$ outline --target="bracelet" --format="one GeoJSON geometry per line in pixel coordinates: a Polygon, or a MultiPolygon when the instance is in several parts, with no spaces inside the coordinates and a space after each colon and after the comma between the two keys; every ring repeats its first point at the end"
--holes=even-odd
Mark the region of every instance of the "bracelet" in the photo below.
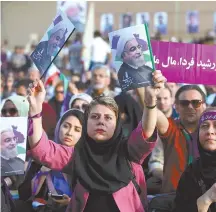
{"type": "Polygon", "coordinates": [[[36,118],[40,118],[42,115],[42,110],[41,112],[31,117],[28,117],[28,136],[32,136],[33,134],[33,119],[36,118]]]}
{"type": "Polygon", "coordinates": [[[148,109],[153,109],[158,105],[156,104],[152,106],[150,106],[146,105],[146,101],[145,103],[145,107],[148,109]]]}

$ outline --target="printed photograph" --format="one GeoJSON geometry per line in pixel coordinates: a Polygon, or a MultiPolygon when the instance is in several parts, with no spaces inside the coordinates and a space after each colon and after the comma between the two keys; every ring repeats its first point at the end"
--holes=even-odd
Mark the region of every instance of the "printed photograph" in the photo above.
{"type": "Polygon", "coordinates": [[[199,31],[199,15],[198,11],[188,11],[186,14],[186,22],[187,32],[190,33],[198,33],[199,31]]]}
{"type": "Polygon", "coordinates": [[[47,30],[45,34],[36,48],[32,53],[30,57],[40,72],[41,76],[43,73],[47,71],[52,62],[58,54],[64,44],[68,39],[75,29],[74,25],[72,23],[67,17],[65,13],[61,11],[60,10],[47,30]]]}
{"type": "Polygon", "coordinates": [[[118,79],[122,90],[125,91],[131,90],[136,88],[141,87],[147,86],[152,84],[152,77],[153,65],[151,60],[152,56],[150,49],[150,45],[152,45],[148,43],[148,36],[147,32],[148,28],[146,25],[139,25],[123,29],[109,33],[109,39],[112,51],[112,56],[114,65],[118,75],[118,79]]]}
{"type": "Polygon", "coordinates": [[[133,24],[132,14],[130,13],[124,13],[126,14],[122,14],[120,17],[120,28],[126,28],[132,26],[133,24]]]}
{"type": "Polygon", "coordinates": [[[75,27],[77,32],[83,33],[85,28],[86,19],[87,13],[87,2],[85,1],[78,1],[75,0],[71,1],[57,1],[57,13],[59,9],[64,12],[65,12],[68,17],[71,21],[75,27]]]}
{"type": "Polygon", "coordinates": [[[146,23],[148,26],[149,27],[150,20],[150,16],[148,12],[143,12],[145,13],[137,13],[136,16],[136,25],[138,25],[146,23]]]}
{"type": "Polygon", "coordinates": [[[2,117],[1,120],[1,129],[0,127],[1,135],[1,175],[3,176],[7,176],[23,174],[24,172],[24,165],[26,156],[26,152],[27,130],[27,117],[2,117]]]}
{"type": "Polygon", "coordinates": [[[113,14],[109,14],[111,13],[107,14],[103,14],[101,15],[100,24],[100,29],[101,33],[105,36],[108,36],[108,33],[113,31],[113,27],[114,21],[113,14]]]}
{"type": "Polygon", "coordinates": [[[168,16],[169,15],[165,12],[157,12],[156,14],[155,12],[154,19],[154,26],[155,32],[159,32],[160,34],[165,35],[167,34],[168,16]]]}

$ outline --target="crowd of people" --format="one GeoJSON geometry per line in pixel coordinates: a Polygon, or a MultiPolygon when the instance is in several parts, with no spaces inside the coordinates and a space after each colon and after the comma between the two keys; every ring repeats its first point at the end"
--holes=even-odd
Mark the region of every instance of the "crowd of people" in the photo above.
{"type": "MultiPolygon", "coordinates": [[[[151,75],[155,85],[123,92],[119,86],[118,77],[111,60],[111,50],[107,41],[96,30],[91,48],[91,60],[88,70],[84,70],[82,58],[82,34],[77,33],[72,40],[67,41],[54,63],[69,81],[68,87],[65,92],[65,85],[60,76],[56,75],[48,82],[40,78],[40,73],[29,57],[36,46],[32,44],[31,48],[27,52],[23,46],[16,46],[13,52],[9,50],[7,41],[3,42],[1,46],[1,117],[27,117],[31,120],[28,132],[27,152],[25,164],[25,174],[1,177],[1,205],[2,211],[82,211],[89,212],[96,211],[113,212],[117,211],[132,212],[163,211],[163,198],[158,209],[151,202],[150,195],[159,198],[170,196],[171,206],[167,211],[203,212],[216,211],[216,100],[216,85],[190,85],[167,82],[161,71],[156,71],[151,75]],[[9,190],[18,190],[19,198],[14,201],[9,190]]],[[[215,39],[208,33],[206,37],[193,42],[211,44],[215,39]]],[[[2,152],[4,140],[1,139],[1,159],[9,163],[10,158],[14,160],[17,155],[6,158],[2,152]]],[[[156,34],[153,39],[160,39],[160,35],[156,34]]],[[[11,162],[11,166],[15,166],[18,162],[11,162]]]]}

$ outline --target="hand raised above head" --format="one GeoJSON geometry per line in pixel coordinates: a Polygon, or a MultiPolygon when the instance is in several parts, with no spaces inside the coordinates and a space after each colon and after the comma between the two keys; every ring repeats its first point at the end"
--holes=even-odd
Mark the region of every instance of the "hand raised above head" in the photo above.
{"type": "Polygon", "coordinates": [[[167,82],[166,78],[163,75],[160,70],[157,70],[152,73],[153,77],[153,80],[154,84],[155,85],[146,87],[145,92],[145,99],[147,103],[151,104],[152,102],[156,102],[156,98],[158,94],[159,94],[161,89],[164,88],[165,82],[167,82]]]}
{"type": "Polygon", "coordinates": [[[41,80],[37,80],[35,81],[29,85],[29,88],[27,90],[28,95],[27,98],[30,106],[29,111],[30,116],[33,116],[41,112],[42,110],[42,105],[45,99],[46,91],[44,87],[43,82],[41,80]]]}

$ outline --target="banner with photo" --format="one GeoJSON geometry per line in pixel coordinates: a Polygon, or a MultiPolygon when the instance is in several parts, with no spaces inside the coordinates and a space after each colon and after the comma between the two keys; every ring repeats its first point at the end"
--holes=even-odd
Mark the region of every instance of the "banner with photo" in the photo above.
{"type": "Polygon", "coordinates": [[[188,11],[186,14],[186,22],[187,32],[191,34],[196,33],[200,32],[199,31],[199,15],[198,11],[188,11]]]}
{"type": "Polygon", "coordinates": [[[148,12],[144,12],[142,13],[137,13],[136,16],[136,25],[145,24],[145,22],[148,26],[149,28],[150,18],[150,14],[148,12]]]}
{"type": "Polygon", "coordinates": [[[196,84],[212,85],[216,85],[216,45],[210,45],[192,44],[169,42],[151,41],[152,49],[154,57],[154,61],[156,69],[161,70],[169,82],[181,83],[196,84]]]}
{"type": "Polygon", "coordinates": [[[103,36],[106,36],[104,37],[108,36],[108,33],[113,31],[114,21],[114,19],[113,14],[109,13],[105,13],[107,14],[103,14],[101,15],[100,24],[100,30],[103,36]]]}
{"type": "Polygon", "coordinates": [[[155,12],[154,19],[154,30],[155,32],[159,32],[160,34],[165,35],[167,34],[168,22],[168,14],[165,12],[157,12],[156,14],[155,12]]]}
{"type": "Polygon", "coordinates": [[[1,117],[0,132],[1,130],[1,175],[3,176],[7,176],[24,174],[24,166],[26,157],[26,153],[27,131],[27,124],[28,122],[27,117],[1,117]]]}

